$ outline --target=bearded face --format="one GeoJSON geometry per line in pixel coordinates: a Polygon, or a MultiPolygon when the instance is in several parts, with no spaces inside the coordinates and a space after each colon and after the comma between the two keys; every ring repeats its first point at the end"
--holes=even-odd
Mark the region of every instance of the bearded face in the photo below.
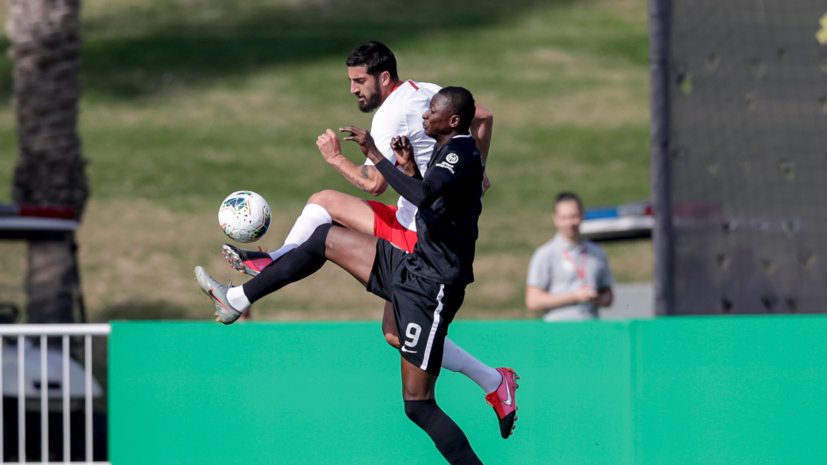
{"type": "Polygon", "coordinates": [[[348,75],[351,85],[351,93],[357,97],[359,109],[363,112],[367,113],[373,111],[381,105],[382,101],[382,95],[379,77],[368,74],[366,66],[354,66],[348,68],[348,75]]]}
{"type": "Polygon", "coordinates": [[[362,95],[364,99],[359,98],[358,103],[361,112],[368,113],[373,111],[380,106],[382,102],[381,97],[381,89],[378,80],[373,79],[373,88],[369,92],[365,91],[362,95]]]}

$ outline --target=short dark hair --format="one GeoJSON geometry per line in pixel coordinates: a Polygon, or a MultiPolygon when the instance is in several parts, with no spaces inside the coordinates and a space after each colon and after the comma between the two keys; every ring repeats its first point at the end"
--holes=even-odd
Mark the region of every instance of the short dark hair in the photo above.
{"type": "Polygon", "coordinates": [[[565,191],[557,194],[554,204],[555,210],[556,212],[556,207],[560,202],[567,201],[574,201],[576,202],[581,213],[585,212],[584,211],[582,202],[578,195],[573,192],[565,191]]]}
{"type": "Polygon", "coordinates": [[[365,66],[369,74],[377,77],[383,72],[388,71],[392,79],[398,79],[396,58],[388,46],[376,41],[368,41],[358,47],[349,54],[346,62],[348,67],[361,66],[365,66]]]}
{"type": "Polygon", "coordinates": [[[457,87],[449,86],[442,89],[438,92],[448,99],[452,106],[452,112],[460,117],[460,122],[457,127],[457,131],[463,134],[469,132],[470,126],[475,115],[476,109],[474,98],[470,91],[462,87],[457,87]]]}

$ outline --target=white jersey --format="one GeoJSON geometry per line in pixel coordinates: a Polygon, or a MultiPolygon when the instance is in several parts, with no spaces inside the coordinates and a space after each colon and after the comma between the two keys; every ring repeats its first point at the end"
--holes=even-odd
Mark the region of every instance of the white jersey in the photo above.
{"type": "MultiPolygon", "coordinates": [[[[421,83],[408,80],[403,83],[389,95],[376,112],[373,118],[370,132],[379,151],[392,163],[396,164],[396,158],[390,146],[391,138],[404,135],[408,137],[414,150],[415,160],[423,177],[437,141],[424,134],[422,115],[428,110],[431,99],[442,87],[429,83],[421,83]]],[[[400,197],[398,203],[397,219],[402,226],[412,231],[416,231],[415,217],[418,208],[405,198],[400,197]]],[[[369,159],[364,164],[373,165],[369,159]]]]}

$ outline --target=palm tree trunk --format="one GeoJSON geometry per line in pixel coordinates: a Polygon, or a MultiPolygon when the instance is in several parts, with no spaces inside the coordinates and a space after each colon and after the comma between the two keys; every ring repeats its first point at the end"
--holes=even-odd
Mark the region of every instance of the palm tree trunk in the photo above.
{"type": "MultiPolygon", "coordinates": [[[[9,0],[10,11],[6,29],[11,42],[10,54],[14,62],[14,103],[16,112],[19,159],[14,176],[12,196],[17,204],[74,207],[80,217],[89,193],[80,140],[77,132],[78,102],[81,92],[78,73],[80,65],[80,0],[9,0]]],[[[71,247],[73,237],[66,240],[29,240],[29,269],[26,282],[29,299],[28,322],[44,323],[72,322],[72,315],[75,256],[71,247]]]]}

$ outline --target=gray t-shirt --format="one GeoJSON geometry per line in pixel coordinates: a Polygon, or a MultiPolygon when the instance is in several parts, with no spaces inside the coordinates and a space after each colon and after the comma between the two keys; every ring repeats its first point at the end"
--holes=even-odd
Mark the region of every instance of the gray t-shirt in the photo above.
{"type": "MultiPolygon", "coordinates": [[[[552,294],[561,294],[573,292],[588,284],[599,292],[613,287],[613,278],[605,254],[601,248],[594,243],[585,239],[579,244],[573,244],[564,239],[558,232],[553,239],[539,247],[532,256],[528,270],[527,285],[540,288],[552,294]]],[[[548,310],[544,316],[545,321],[595,318],[597,314],[597,307],[592,304],[576,304],[548,310]]]]}

